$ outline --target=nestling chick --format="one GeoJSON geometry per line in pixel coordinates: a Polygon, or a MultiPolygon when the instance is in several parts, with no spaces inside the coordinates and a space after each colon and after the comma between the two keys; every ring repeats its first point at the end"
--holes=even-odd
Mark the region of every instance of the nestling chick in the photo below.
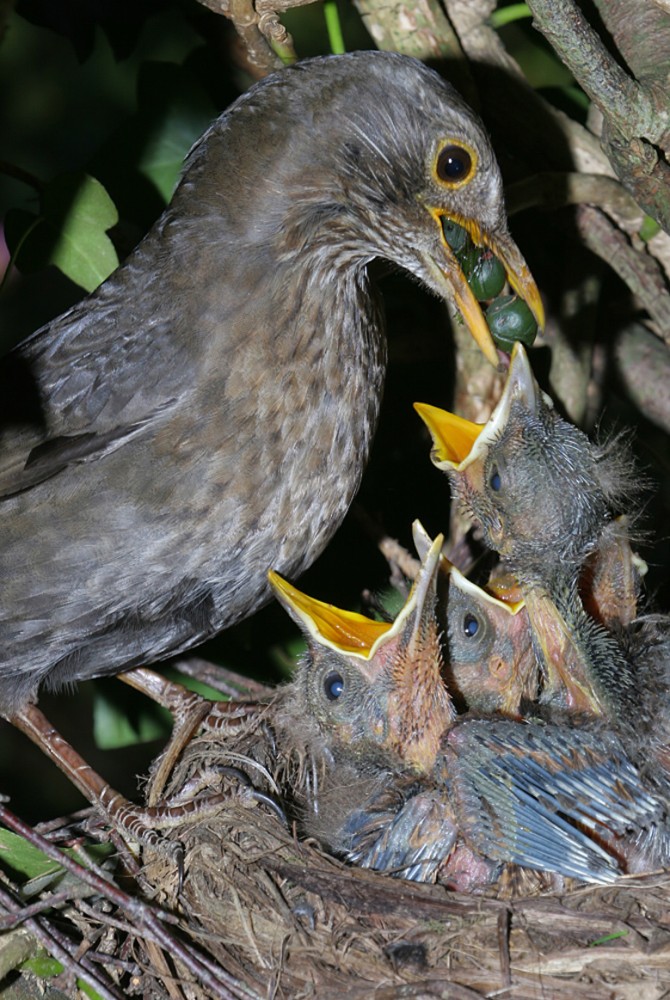
{"type": "Polygon", "coordinates": [[[516,343],[503,395],[486,425],[478,425],[424,404],[415,404],[433,436],[433,463],[447,473],[459,499],[481,525],[488,545],[500,553],[505,567],[518,578],[530,619],[536,651],[544,670],[543,702],[590,715],[616,716],[641,710],[640,697],[630,663],[613,635],[585,612],[578,591],[581,572],[601,543],[615,547],[625,545],[627,526],[617,515],[633,494],[633,466],[626,448],[617,439],[603,445],[592,444],[585,434],[561,418],[536,384],[523,347],[516,343]]]}
{"type": "Polygon", "coordinates": [[[408,877],[426,880],[433,878],[472,891],[493,881],[506,861],[587,880],[606,882],[616,879],[638,853],[637,843],[665,819],[664,804],[646,791],[615,736],[559,726],[490,719],[457,718],[441,679],[442,666],[437,623],[434,613],[435,587],[442,539],[439,535],[429,550],[407,604],[392,627],[311,600],[273,575],[271,579],[283,602],[308,637],[310,652],[277,712],[278,739],[297,741],[307,729],[312,758],[319,755],[324,764],[319,787],[307,788],[303,829],[356,863],[387,869],[390,865],[408,877]]]}
{"type": "MultiPolygon", "coordinates": [[[[468,580],[445,556],[441,556],[438,586],[437,618],[446,635],[445,678],[449,692],[460,707],[481,713],[519,716],[523,704],[535,701],[538,694],[539,668],[532,645],[530,627],[524,601],[504,601],[468,580]]],[[[412,526],[415,546],[421,559],[433,542],[418,519],[412,526]]]]}
{"type": "MultiPolygon", "coordinates": [[[[434,618],[435,576],[443,538],[439,535],[427,553],[407,601],[392,625],[312,599],[272,572],[269,578],[276,595],[308,639],[308,652],[292,682],[281,693],[273,721],[284,756],[309,762],[298,768],[303,832],[315,836],[335,852],[363,866],[395,871],[407,878],[430,881],[456,844],[457,832],[450,804],[419,780],[433,768],[443,732],[456,715],[435,663],[440,663],[439,640],[434,618]]],[[[487,872],[496,866],[483,864],[487,872]]]]}

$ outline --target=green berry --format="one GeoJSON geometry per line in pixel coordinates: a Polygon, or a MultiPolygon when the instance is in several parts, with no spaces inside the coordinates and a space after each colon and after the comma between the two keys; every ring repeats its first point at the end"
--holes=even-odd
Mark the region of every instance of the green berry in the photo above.
{"type": "Polygon", "coordinates": [[[486,318],[493,338],[497,346],[508,353],[512,348],[515,341],[520,341],[526,346],[532,345],[537,332],[537,324],[527,304],[515,295],[498,296],[491,304],[486,311],[486,318]]]}
{"type": "Polygon", "coordinates": [[[448,244],[455,254],[459,255],[467,251],[468,247],[472,244],[468,233],[463,227],[443,216],[442,219],[442,226],[445,239],[448,244]]]}
{"type": "Polygon", "coordinates": [[[471,289],[478,301],[493,299],[499,296],[505,284],[506,276],[503,265],[489,249],[480,250],[469,274],[465,272],[471,289]]]}

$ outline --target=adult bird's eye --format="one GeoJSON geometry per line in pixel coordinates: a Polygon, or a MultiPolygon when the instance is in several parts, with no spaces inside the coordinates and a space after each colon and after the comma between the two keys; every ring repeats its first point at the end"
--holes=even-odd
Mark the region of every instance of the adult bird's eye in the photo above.
{"type": "Polygon", "coordinates": [[[494,466],[492,470],[489,482],[491,489],[496,492],[500,491],[502,483],[500,475],[498,469],[494,466]]]}
{"type": "Polygon", "coordinates": [[[469,638],[471,638],[475,636],[479,630],[479,621],[473,614],[466,614],[463,621],[463,630],[465,635],[469,638]]]}
{"type": "Polygon", "coordinates": [[[436,172],[439,179],[450,185],[457,185],[466,181],[470,176],[473,170],[473,158],[470,152],[462,146],[455,144],[449,144],[440,151],[436,165],[436,172]]]}
{"type": "Polygon", "coordinates": [[[344,690],[344,680],[341,674],[336,671],[331,671],[324,680],[324,693],[329,701],[336,701],[342,694],[344,690]]]}

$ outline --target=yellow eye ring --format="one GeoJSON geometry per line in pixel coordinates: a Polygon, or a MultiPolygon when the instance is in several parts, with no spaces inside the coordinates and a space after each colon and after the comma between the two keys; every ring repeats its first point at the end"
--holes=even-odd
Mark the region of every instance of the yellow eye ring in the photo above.
{"type": "Polygon", "coordinates": [[[478,158],[474,149],[460,140],[449,138],[444,141],[439,150],[434,163],[434,175],[438,183],[453,190],[460,188],[472,180],[476,172],[478,158]]]}

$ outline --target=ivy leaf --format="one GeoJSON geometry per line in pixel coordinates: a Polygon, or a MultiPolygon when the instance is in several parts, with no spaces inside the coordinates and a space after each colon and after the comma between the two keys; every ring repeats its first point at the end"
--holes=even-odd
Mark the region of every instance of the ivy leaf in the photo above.
{"type": "Polygon", "coordinates": [[[118,255],[106,231],[118,222],[117,210],[102,184],[95,178],[84,173],[63,174],[49,183],[41,192],[39,214],[15,208],[8,212],[5,221],[6,238],[15,264],[20,270],[30,272],[42,269],[51,264],[55,265],[71,280],[89,292],[95,289],[118,265],[118,255]]]}
{"type": "MultiPolygon", "coordinates": [[[[64,967],[61,962],[51,956],[45,951],[42,948],[35,956],[22,963],[20,967],[22,971],[27,971],[31,972],[38,977],[44,979],[49,979],[59,975],[64,971],[64,967]]],[[[76,978],[76,986],[87,996],[92,1000],[101,1000],[100,994],[87,982],[80,978],[76,978]]]]}
{"type": "Polygon", "coordinates": [[[63,972],[63,965],[56,959],[50,956],[44,951],[40,951],[38,954],[22,963],[21,970],[29,971],[40,978],[49,978],[57,976],[63,972]]]}
{"type": "MultiPolygon", "coordinates": [[[[0,865],[9,868],[26,881],[22,884],[22,892],[28,898],[69,873],[56,861],[50,858],[22,836],[0,827],[0,865]]],[[[100,865],[114,851],[110,842],[101,844],[86,844],[85,849],[87,854],[100,865]]],[[[72,849],[66,849],[62,852],[79,861],[78,853],[72,849]]]]}
{"type": "Polygon", "coordinates": [[[154,184],[166,203],[170,200],[180,174],[186,153],[211,122],[216,113],[215,107],[199,81],[183,68],[166,63],[146,62],[141,67],[138,83],[139,120],[142,124],[142,144],[138,164],[138,171],[154,184]]]}

